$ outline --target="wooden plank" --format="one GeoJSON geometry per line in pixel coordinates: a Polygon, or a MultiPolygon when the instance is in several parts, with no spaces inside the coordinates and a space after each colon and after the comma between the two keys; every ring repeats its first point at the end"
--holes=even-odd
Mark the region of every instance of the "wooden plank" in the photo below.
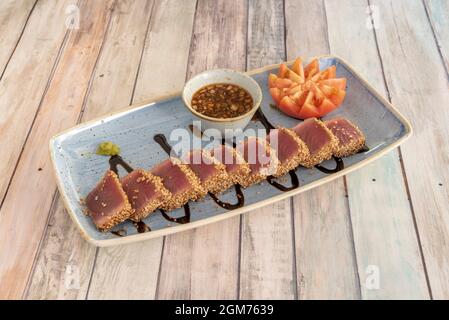
{"type": "Polygon", "coordinates": [[[13,54],[25,28],[29,17],[37,0],[4,0],[0,2],[0,45],[2,49],[0,52],[0,79],[12,54],[13,54]]]}
{"type": "MultiPolygon", "coordinates": [[[[183,85],[186,73],[196,1],[182,1],[170,0],[168,1],[156,1],[154,7],[135,89],[133,103],[167,93],[173,90],[181,90],[183,85]]],[[[89,299],[154,299],[155,296],[163,243],[163,238],[113,248],[103,248],[99,250],[88,296],[89,299]]]]}
{"type": "MultiPolygon", "coordinates": [[[[126,106],[130,103],[141,56],[147,33],[147,28],[151,13],[152,1],[127,0],[118,2],[114,10],[106,38],[94,74],[82,117],[82,120],[88,120],[119,108],[126,106]],[[112,88],[120,88],[120,90],[109,90],[112,88]]],[[[34,273],[30,279],[27,298],[32,299],[85,299],[88,289],[97,250],[91,246],[81,237],[64,208],[62,201],[58,201],[56,206],[52,206],[50,222],[38,256],[34,273]],[[71,283],[69,279],[74,279],[75,283],[71,283]]],[[[101,253],[97,258],[101,260],[101,253]]],[[[109,283],[115,284],[115,280],[109,283]]],[[[93,282],[94,288],[97,282],[93,282]]]]}
{"type": "Polygon", "coordinates": [[[449,72],[449,33],[446,31],[449,30],[449,1],[445,0],[424,0],[428,15],[442,56],[445,62],[446,68],[446,72],[449,72]]]}
{"type": "MultiPolygon", "coordinates": [[[[294,197],[293,202],[296,245],[297,282],[299,299],[352,299],[360,297],[360,293],[352,237],[352,233],[343,177],[328,184],[294,197]],[[326,199],[325,203],[322,199],[326,199]]],[[[287,33],[287,59],[292,59],[300,55],[309,58],[313,56],[329,52],[325,9],[322,1],[308,1],[301,2],[286,0],[285,6],[287,33]]]]}
{"type": "MultiPolygon", "coordinates": [[[[291,199],[286,199],[255,211],[246,213],[242,218],[240,285],[240,299],[294,299],[296,295],[296,271],[294,267],[295,262],[293,242],[293,235],[291,199]]],[[[284,11],[283,2],[270,0],[268,1],[250,1],[248,11],[248,33],[247,56],[247,68],[251,69],[274,63],[278,63],[285,60],[284,25],[284,11]]]]}
{"type": "MultiPolygon", "coordinates": [[[[240,220],[238,216],[230,219],[200,228],[166,237],[160,273],[157,298],[166,299],[176,298],[195,299],[222,299],[237,298],[239,244],[240,220]]],[[[247,16],[246,2],[240,1],[227,1],[223,0],[215,1],[199,0],[197,7],[188,74],[190,76],[206,69],[221,67],[243,70],[245,68],[247,16]]]]}
{"type": "MultiPolygon", "coordinates": [[[[79,28],[71,30],[65,47],[48,90],[45,96],[24,150],[3,205],[0,211],[0,298],[18,298],[22,296],[39,244],[44,232],[55,189],[55,185],[48,152],[46,145],[51,136],[75,123],[81,110],[88,85],[102,42],[109,20],[112,1],[96,1],[90,2],[84,1],[79,4],[81,17],[79,28]],[[11,234],[15,234],[14,241],[10,241],[11,234]],[[23,195],[27,196],[27,200],[23,202],[23,195]]],[[[49,22],[44,21],[47,27],[49,22]]],[[[11,128],[17,130],[17,126],[11,128]]]]}
{"type": "Polygon", "coordinates": [[[419,1],[413,2],[401,0],[394,1],[372,1],[373,5],[377,6],[382,14],[381,27],[376,30],[380,53],[384,67],[386,79],[393,103],[410,119],[415,132],[414,137],[401,147],[404,166],[414,213],[422,247],[433,299],[449,299],[449,214],[449,173],[447,169],[449,149],[449,114],[446,109],[449,98],[447,75],[436,45],[423,3],[419,1]]]}
{"type": "MultiPolygon", "coordinates": [[[[357,260],[363,299],[421,299],[429,297],[423,265],[405,185],[398,152],[395,150],[362,170],[349,174],[346,179],[357,260]],[[379,269],[379,288],[364,284],[372,277],[372,267],[379,269]]],[[[348,60],[383,96],[388,96],[384,82],[381,64],[378,54],[373,30],[366,27],[367,19],[371,18],[367,12],[367,4],[356,0],[325,0],[330,46],[331,52],[348,60]]]]}
{"type": "Polygon", "coordinates": [[[47,81],[51,74],[60,48],[66,33],[64,9],[75,0],[66,0],[55,4],[48,1],[38,2],[31,17],[12,58],[9,62],[0,82],[0,115],[0,130],[2,137],[2,147],[3,151],[0,156],[0,204],[3,199],[24,143],[46,88],[47,81]]]}

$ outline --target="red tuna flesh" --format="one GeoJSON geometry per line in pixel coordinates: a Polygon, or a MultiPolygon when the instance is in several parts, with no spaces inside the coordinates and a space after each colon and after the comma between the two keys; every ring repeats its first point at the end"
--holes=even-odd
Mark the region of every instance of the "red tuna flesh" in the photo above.
{"type": "Polygon", "coordinates": [[[173,195],[177,195],[187,191],[192,188],[186,175],[180,168],[178,165],[173,163],[171,159],[167,159],[156,166],[152,169],[151,173],[162,178],[164,187],[169,190],[173,195]]]}
{"type": "Polygon", "coordinates": [[[355,125],[348,120],[342,118],[339,118],[327,121],[326,120],[325,124],[337,138],[339,140],[339,144],[342,146],[348,145],[348,144],[359,141],[364,138],[363,134],[360,131],[355,125]]]}
{"type": "Polygon", "coordinates": [[[201,182],[205,182],[212,178],[220,173],[216,166],[211,159],[200,150],[192,150],[187,156],[187,162],[194,173],[200,178],[201,182]]]}
{"type": "Polygon", "coordinates": [[[130,209],[128,200],[121,186],[117,176],[113,171],[108,170],[103,178],[97,186],[90,192],[86,198],[86,205],[90,215],[94,223],[101,228],[103,227],[108,227],[109,221],[117,215],[120,216],[130,209]]]}
{"type": "Polygon", "coordinates": [[[304,141],[308,148],[311,155],[312,156],[319,153],[322,149],[328,146],[332,141],[332,137],[329,133],[317,119],[313,118],[309,118],[295,126],[292,130],[298,135],[300,139],[304,141]]]}
{"type": "Polygon", "coordinates": [[[270,144],[271,148],[277,152],[277,156],[281,164],[288,160],[293,158],[294,156],[298,154],[300,150],[297,142],[292,135],[288,134],[286,131],[277,129],[272,129],[267,139],[270,144]]]}
{"type": "Polygon", "coordinates": [[[156,186],[154,182],[150,180],[143,170],[137,170],[132,172],[122,179],[122,184],[124,191],[125,191],[132,206],[137,212],[139,212],[152,202],[160,200],[163,195],[160,189],[156,186]]]}

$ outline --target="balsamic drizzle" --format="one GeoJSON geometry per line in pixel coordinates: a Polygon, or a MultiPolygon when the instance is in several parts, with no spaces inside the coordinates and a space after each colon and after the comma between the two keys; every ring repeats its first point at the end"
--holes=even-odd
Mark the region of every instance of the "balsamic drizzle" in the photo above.
{"type": "MultiPolygon", "coordinates": [[[[115,156],[111,156],[109,160],[110,168],[114,173],[118,174],[118,166],[120,165],[129,173],[135,170],[119,155],[113,155],[115,156]]],[[[151,228],[146,224],[142,221],[139,221],[132,224],[136,227],[138,233],[142,233],[146,232],[151,231],[151,228]]],[[[121,229],[116,231],[111,231],[112,234],[122,237],[126,235],[126,231],[125,229],[121,229]]]]}
{"type": "Polygon", "coordinates": [[[128,173],[132,172],[134,170],[129,164],[124,161],[122,157],[118,155],[113,155],[115,156],[111,156],[109,160],[110,168],[114,173],[118,174],[118,165],[122,166],[128,173]]]}
{"type": "Polygon", "coordinates": [[[329,169],[324,167],[320,165],[316,165],[315,168],[324,173],[329,174],[335,173],[340,171],[344,169],[344,163],[342,159],[338,157],[333,156],[333,158],[336,163],[336,167],[333,169],[329,169]]]}
{"type": "MultiPolygon", "coordinates": [[[[169,221],[181,224],[184,224],[190,222],[190,217],[191,215],[189,203],[187,203],[183,206],[185,215],[183,217],[175,218],[169,216],[163,209],[159,209],[159,210],[164,218],[169,221]]],[[[168,142],[164,134],[156,134],[153,138],[155,142],[157,142],[165,152],[169,155],[171,154],[172,148],[168,142]]]]}
{"type": "Polygon", "coordinates": [[[136,228],[138,232],[139,233],[143,233],[151,231],[151,228],[141,220],[137,222],[134,222],[133,224],[136,228]]]}
{"type": "Polygon", "coordinates": [[[266,179],[269,184],[281,191],[285,192],[293,190],[299,187],[299,180],[294,170],[290,170],[289,173],[292,185],[289,187],[287,187],[275,181],[275,177],[271,176],[267,177],[267,179],[266,179]]]}
{"type": "MultiPolygon", "coordinates": [[[[275,177],[271,176],[267,177],[267,182],[272,186],[278,189],[279,190],[284,192],[293,190],[299,187],[299,180],[297,175],[296,174],[295,170],[290,170],[289,173],[292,185],[289,187],[287,187],[275,181],[275,177]]],[[[259,121],[261,122],[265,129],[267,134],[269,134],[270,130],[275,129],[275,128],[268,120],[260,108],[256,111],[256,113],[254,118],[259,121]]]]}
{"type": "Polygon", "coordinates": [[[357,152],[358,154],[367,152],[371,149],[367,146],[366,147],[366,144],[357,152]]]}
{"type": "Polygon", "coordinates": [[[168,142],[164,134],[156,134],[153,138],[155,142],[157,142],[165,152],[169,155],[170,155],[172,148],[168,142]]]}
{"type": "Polygon", "coordinates": [[[241,186],[238,184],[234,185],[237,199],[237,203],[233,204],[227,203],[222,201],[218,199],[216,195],[210,192],[209,193],[210,197],[214,200],[216,204],[225,209],[229,210],[233,210],[242,207],[244,204],[244,195],[242,191],[241,186]]]}
{"type": "Polygon", "coordinates": [[[188,203],[187,203],[183,206],[185,214],[183,217],[175,218],[168,215],[163,209],[159,209],[159,210],[164,218],[169,221],[181,224],[184,224],[190,222],[190,218],[191,214],[190,207],[188,203]]]}

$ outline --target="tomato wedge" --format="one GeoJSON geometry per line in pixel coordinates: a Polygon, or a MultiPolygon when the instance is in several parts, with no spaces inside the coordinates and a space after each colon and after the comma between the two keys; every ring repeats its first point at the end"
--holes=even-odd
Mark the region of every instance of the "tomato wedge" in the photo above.
{"type": "Polygon", "coordinates": [[[296,118],[298,116],[298,112],[300,112],[300,109],[293,99],[292,99],[288,96],[284,96],[286,97],[283,97],[278,106],[280,107],[278,108],[288,115],[296,118]]]}
{"type": "Polygon", "coordinates": [[[305,67],[304,72],[306,80],[308,80],[312,77],[319,72],[319,64],[318,59],[314,59],[305,67]]]}
{"type": "Polygon", "coordinates": [[[297,58],[294,62],[292,66],[292,71],[302,78],[304,80],[305,78],[303,65],[302,67],[302,60],[301,58],[297,58]]]}
{"type": "Polygon", "coordinates": [[[319,84],[325,85],[337,88],[343,90],[347,89],[346,88],[346,78],[336,78],[332,79],[328,79],[319,81],[319,84]]]}
{"type": "Polygon", "coordinates": [[[318,59],[314,59],[304,68],[300,57],[295,60],[290,68],[285,64],[281,64],[279,70],[278,75],[270,74],[268,78],[269,91],[274,101],[281,111],[292,117],[302,119],[306,119],[312,117],[321,117],[339,107],[344,101],[346,94],[346,78],[336,78],[336,66],[334,65],[320,71],[318,59]]]}

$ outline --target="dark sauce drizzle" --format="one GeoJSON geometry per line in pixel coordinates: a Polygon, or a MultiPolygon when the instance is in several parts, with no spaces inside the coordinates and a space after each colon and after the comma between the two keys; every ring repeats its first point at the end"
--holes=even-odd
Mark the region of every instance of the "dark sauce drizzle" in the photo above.
{"type": "MultiPolygon", "coordinates": [[[[114,173],[118,174],[118,167],[119,165],[123,167],[128,173],[132,172],[134,170],[122,157],[118,155],[113,155],[115,156],[111,156],[109,160],[110,168],[114,173]]],[[[144,233],[152,230],[151,229],[151,228],[142,221],[141,221],[133,223],[133,224],[136,228],[138,233],[144,233]]],[[[126,230],[123,229],[115,231],[111,231],[112,234],[122,237],[126,235],[126,230]]]]}
{"type": "MultiPolygon", "coordinates": [[[[235,184],[237,185],[234,185],[235,190],[237,199],[237,203],[233,204],[221,201],[216,195],[210,192],[208,193],[215,203],[221,207],[228,210],[233,210],[244,206],[244,200],[245,202],[244,194],[243,194],[241,186],[239,184],[235,184]]],[[[195,134],[197,134],[198,129],[193,126],[194,125],[189,125],[189,129],[195,134]]],[[[222,138],[221,144],[224,145],[226,144],[226,139],[222,138]]],[[[235,141],[232,141],[233,148],[237,147],[235,141]]],[[[204,135],[201,131],[198,135],[202,136],[204,135]]]]}
{"type": "Polygon", "coordinates": [[[215,194],[209,192],[210,197],[214,200],[216,204],[225,209],[229,210],[233,210],[242,207],[244,204],[244,194],[243,194],[241,186],[238,184],[234,185],[237,199],[237,203],[233,204],[228,203],[220,201],[215,194]]]}
{"type": "MultiPolygon", "coordinates": [[[[291,186],[287,187],[275,181],[275,177],[271,176],[267,177],[267,182],[272,186],[283,192],[285,192],[293,190],[299,187],[299,180],[295,170],[290,170],[289,173],[291,182],[291,186]]],[[[271,124],[263,113],[261,109],[259,108],[256,113],[254,119],[261,122],[265,129],[267,133],[268,135],[270,131],[271,130],[275,128],[272,124],[271,124]]]]}
{"type": "Polygon", "coordinates": [[[113,155],[115,156],[111,156],[109,160],[110,168],[114,173],[118,174],[118,167],[119,165],[123,167],[128,173],[132,172],[134,170],[129,164],[124,161],[122,157],[118,155],[113,155]]]}
{"type": "Polygon", "coordinates": [[[275,177],[271,176],[267,177],[267,182],[274,187],[280,190],[281,191],[285,192],[293,190],[299,187],[299,180],[294,170],[290,170],[289,173],[292,185],[289,187],[287,187],[275,181],[275,177]]]}
{"type": "MultiPolygon", "coordinates": [[[[175,218],[168,215],[163,209],[159,209],[159,210],[164,218],[169,221],[181,224],[184,224],[190,222],[190,218],[191,214],[189,203],[187,203],[183,206],[184,210],[184,214],[185,213],[183,217],[175,218]]],[[[156,134],[153,138],[161,147],[169,156],[171,153],[172,148],[168,142],[164,134],[156,134]]]]}
{"type": "Polygon", "coordinates": [[[335,173],[340,171],[344,169],[344,164],[342,159],[338,157],[333,156],[333,158],[336,163],[336,167],[333,169],[329,169],[320,165],[316,165],[315,168],[324,173],[329,174],[335,173]]]}

